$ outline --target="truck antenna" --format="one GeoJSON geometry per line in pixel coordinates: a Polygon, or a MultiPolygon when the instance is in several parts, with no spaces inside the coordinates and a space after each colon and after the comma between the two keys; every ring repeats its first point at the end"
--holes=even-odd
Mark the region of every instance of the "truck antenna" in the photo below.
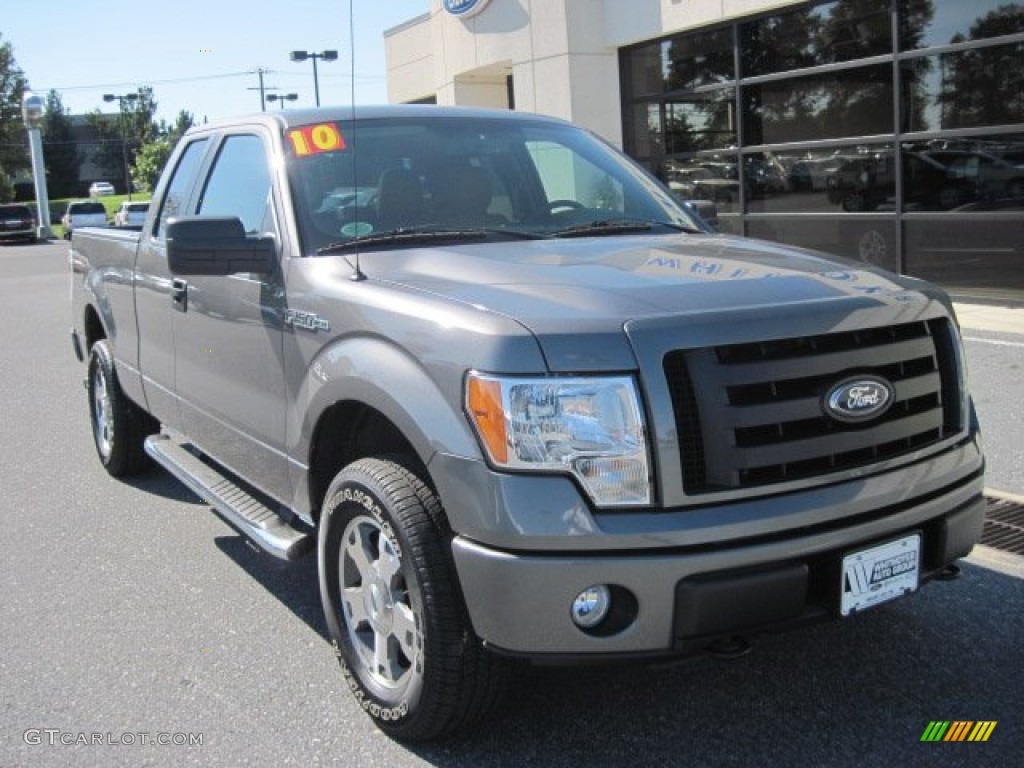
{"type": "MultiPolygon", "coordinates": [[[[355,54],[354,13],[353,0],[349,0],[350,76],[350,106],[351,126],[355,129],[355,54]]],[[[361,236],[357,231],[354,257],[355,261],[353,274],[349,278],[355,282],[362,281],[367,278],[361,269],[360,258],[359,240],[361,236]]],[[[353,142],[351,155],[353,186],[356,192],[356,204],[358,204],[359,187],[358,182],[358,165],[356,161],[356,154],[358,142],[353,142]]]]}

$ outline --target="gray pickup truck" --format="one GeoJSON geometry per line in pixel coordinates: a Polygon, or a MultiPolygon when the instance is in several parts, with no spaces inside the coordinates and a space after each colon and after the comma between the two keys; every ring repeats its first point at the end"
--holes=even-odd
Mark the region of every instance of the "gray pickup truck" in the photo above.
{"type": "Polygon", "coordinates": [[[715,233],[654,178],[594,136],[562,121],[518,113],[426,107],[384,107],[270,113],[194,128],[180,141],[157,188],[142,232],[77,229],[71,242],[73,347],[86,369],[93,435],[100,461],[115,478],[139,471],[151,458],[172,472],[257,545],[286,560],[316,549],[325,620],[349,688],[380,728],[399,739],[436,738],[474,723],[497,702],[517,662],[662,658],[706,649],[739,651],[753,635],[828,617],[842,619],[956,573],[955,560],[969,552],[983,527],[983,460],[956,320],[947,295],[926,283],[815,253],[715,233]]]}

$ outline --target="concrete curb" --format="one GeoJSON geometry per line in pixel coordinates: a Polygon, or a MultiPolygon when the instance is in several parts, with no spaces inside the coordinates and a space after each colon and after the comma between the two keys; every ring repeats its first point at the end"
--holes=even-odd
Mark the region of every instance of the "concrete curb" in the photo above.
{"type": "Polygon", "coordinates": [[[955,303],[955,310],[962,329],[966,331],[983,331],[1024,335],[1024,307],[1018,307],[998,306],[979,304],[955,303]]]}

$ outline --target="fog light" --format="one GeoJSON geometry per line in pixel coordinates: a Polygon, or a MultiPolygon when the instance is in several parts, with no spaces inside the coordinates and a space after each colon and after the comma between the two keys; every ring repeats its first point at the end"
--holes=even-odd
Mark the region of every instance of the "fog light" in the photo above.
{"type": "Polygon", "coordinates": [[[576,596],[572,604],[571,613],[574,623],[582,629],[592,629],[602,622],[609,612],[611,601],[611,593],[606,585],[594,585],[584,590],[576,596]]]}

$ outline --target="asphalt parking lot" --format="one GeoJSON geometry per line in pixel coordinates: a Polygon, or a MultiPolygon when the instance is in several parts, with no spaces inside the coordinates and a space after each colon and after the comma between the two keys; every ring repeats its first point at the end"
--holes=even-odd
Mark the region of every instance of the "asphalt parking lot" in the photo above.
{"type": "MultiPolygon", "coordinates": [[[[670,664],[523,670],[501,718],[452,743],[412,747],[396,743],[375,730],[347,692],[327,642],[312,559],[287,568],[254,550],[169,475],[155,469],[129,484],[108,478],[93,456],[81,367],[69,346],[67,245],[54,243],[0,248],[0,299],[5,307],[5,375],[0,380],[4,550],[0,569],[0,766],[443,766],[856,766],[1017,766],[1024,748],[1021,682],[1024,678],[1024,558],[980,547],[966,562],[962,579],[926,585],[919,594],[850,619],[760,640],[748,656],[728,662],[704,655],[670,664]],[[921,742],[931,721],[996,721],[987,742],[921,742]]],[[[967,354],[993,370],[971,370],[992,419],[985,440],[1003,490],[1018,492],[1019,436],[1014,418],[998,418],[1008,387],[1016,386],[1018,348],[989,342],[1020,342],[1014,331],[965,327],[967,336],[982,338],[967,354]]]]}

